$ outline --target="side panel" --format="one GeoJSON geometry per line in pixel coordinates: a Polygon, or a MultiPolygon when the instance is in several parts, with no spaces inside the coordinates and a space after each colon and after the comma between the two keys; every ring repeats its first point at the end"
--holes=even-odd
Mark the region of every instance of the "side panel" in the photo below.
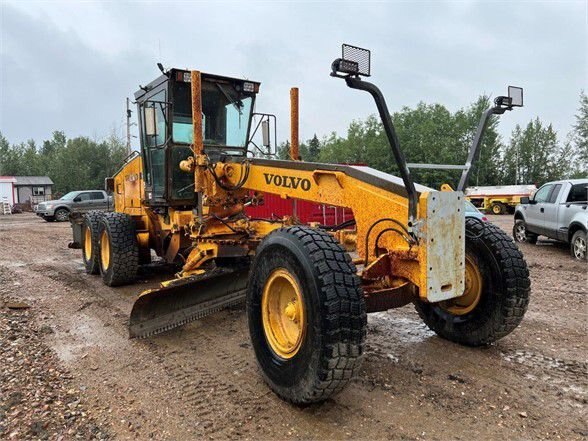
{"type": "Polygon", "coordinates": [[[114,176],[114,197],[115,211],[120,212],[124,212],[130,215],[137,216],[144,214],[141,202],[143,198],[144,186],[142,176],[142,162],[140,156],[136,156],[124,165],[122,169],[114,176]]]}

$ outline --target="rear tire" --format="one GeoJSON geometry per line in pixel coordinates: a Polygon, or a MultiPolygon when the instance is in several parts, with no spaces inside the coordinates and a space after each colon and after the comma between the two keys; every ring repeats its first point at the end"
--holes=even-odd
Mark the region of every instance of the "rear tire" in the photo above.
{"type": "Polygon", "coordinates": [[[579,230],[574,233],[570,245],[570,249],[572,257],[578,260],[582,261],[588,259],[587,240],[587,236],[586,232],[582,230],[579,230]]]}
{"type": "Polygon", "coordinates": [[[515,241],[520,243],[524,242],[532,244],[536,244],[538,236],[534,234],[528,232],[527,229],[526,224],[524,220],[519,219],[515,221],[512,234],[515,241]]]}
{"type": "Polygon", "coordinates": [[[84,215],[82,226],[82,254],[85,267],[86,273],[91,274],[100,274],[99,230],[99,220],[102,213],[98,211],[90,211],[84,215]]]}
{"type": "Polygon", "coordinates": [[[490,208],[492,214],[497,215],[501,215],[505,213],[507,211],[506,210],[505,206],[501,203],[497,202],[498,203],[493,203],[490,208]]]}
{"type": "Polygon", "coordinates": [[[133,282],[137,274],[139,262],[139,250],[136,235],[134,222],[132,218],[124,213],[112,212],[108,212],[103,214],[99,219],[100,272],[104,283],[109,286],[117,286],[133,282]]]}
{"type": "Polygon", "coordinates": [[[247,298],[247,311],[251,340],[262,375],[271,389],[284,400],[297,404],[305,404],[322,401],[343,389],[360,368],[363,356],[367,322],[365,303],[356,270],[349,256],[338,242],[328,233],[307,227],[294,226],[277,230],[268,235],[259,246],[250,274],[247,298]],[[273,310],[271,296],[281,296],[285,289],[289,289],[283,314],[276,313],[285,303],[275,303],[279,306],[273,310]],[[293,345],[285,344],[280,346],[280,339],[287,340],[292,335],[293,345]],[[300,328],[289,335],[291,325],[288,318],[300,328]]]}
{"type": "Polygon", "coordinates": [[[419,302],[415,304],[417,311],[429,328],[445,339],[468,346],[478,346],[487,345],[509,334],[519,325],[528,307],[530,291],[529,273],[523,255],[507,234],[493,224],[466,218],[466,255],[474,261],[481,277],[481,293],[475,307],[469,311],[464,308],[462,313],[449,312],[458,310],[452,300],[436,303],[419,302]]]}

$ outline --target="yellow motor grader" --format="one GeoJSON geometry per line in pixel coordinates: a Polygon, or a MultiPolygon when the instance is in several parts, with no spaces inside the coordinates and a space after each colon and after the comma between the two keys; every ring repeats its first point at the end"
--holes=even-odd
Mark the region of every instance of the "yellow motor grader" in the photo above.
{"type": "MultiPolygon", "coordinates": [[[[521,321],[529,303],[530,284],[526,263],[513,241],[495,225],[465,217],[463,191],[439,191],[414,183],[397,138],[384,98],[376,86],[360,78],[370,76],[370,51],[344,44],[342,57],[333,62],[331,76],[343,79],[350,88],[368,92],[375,100],[400,176],[396,177],[367,167],[302,162],[298,152],[298,112],[297,89],[292,89],[291,161],[254,157],[252,135],[261,126],[265,147],[269,146],[271,116],[253,112],[261,83],[192,71],[170,69],[135,93],[138,108],[141,150],[129,158],[115,177],[107,179],[106,188],[114,194],[114,212],[88,212],[81,223],[74,224],[74,246],[81,247],[87,273],[100,275],[108,287],[133,282],[140,265],[150,262],[152,249],[165,262],[177,265],[176,277],[140,294],[131,311],[130,337],[145,337],[163,332],[245,300],[252,345],[262,374],[271,389],[288,402],[300,404],[321,401],[344,388],[361,366],[366,336],[366,313],[413,304],[426,324],[443,338],[470,346],[486,345],[512,332],[521,321]],[[263,203],[264,192],[294,201],[301,200],[350,208],[356,220],[335,226],[300,225],[295,215],[279,219],[251,218],[244,207],[263,203]]],[[[522,104],[522,89],[510,88],[508,97],[499,97],[483,116],[464,167],[458,190],[464,189],[488,119],[522,104]]]]}

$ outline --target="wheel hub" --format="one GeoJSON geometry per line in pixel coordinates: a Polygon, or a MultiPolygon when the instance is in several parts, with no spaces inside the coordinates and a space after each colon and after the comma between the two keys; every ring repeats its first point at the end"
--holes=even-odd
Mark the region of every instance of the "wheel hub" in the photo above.
{"type": "Polygon", "coordinates": [[[574,243],[574,253],[576,258],[581,259],[585,259],[586,257],[586,253],[587,249],[586,240],[581,237],[577,237],[574,243]]]}
{"type": "Polygon", "coordinates": [[[100,240],[100,247],[101,257],[100,255],[102,268],[105,272],[109,267],[110,255],[110,247],[109,238],[106,230],[104,230],[101,235],[100,240]]]}
{"type": "Polygon", "coordinates": [[[525,226],[520,224],[518,225],[517,226],[516,231],[517,239],[521,242],[525,241],[526,239],[526,235],[525,226]]]}
{"type": "Polygon", "coordinates": [[[461,296],[441,303],[441,307],[452,314],[459,315],[464,315],[470,313],[478,304],[482,295],[483,280],[479,269],[472,257],[466,255],[465,278],[465,287],[464,294],[461,296]]]}
{"type": "Polygon", "coordinates": [[[304,307],[300,288],[294,276],[284,268],[278,268],[271,273],[264,287],[262,297],[262,317],[264,332],[268,343],[275,354],[284,359],[290,359],[297,353],[302,345],[305,328],[305,320],[304,307]]]}
{"type": "Polygon", "coordinates": [[[84,236],[84,256],[87,262],[91,259],[92,251],[92,244],[91,233],[90,229],[86,227],[85,229],[84,236]]]}

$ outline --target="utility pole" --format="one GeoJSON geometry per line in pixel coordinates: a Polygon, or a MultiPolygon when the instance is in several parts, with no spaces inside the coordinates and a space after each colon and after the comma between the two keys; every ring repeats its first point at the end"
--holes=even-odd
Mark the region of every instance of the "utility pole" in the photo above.
{"type": "Polygon", "coordinates": [[[130,109],[130,101],[128,97],[126,99],[126,127],[127,133],[126,131],[127,137],[127,154],[129,154],[130,156],[131,150],[131,136],[130,132],[131,124],[131,115],[132,113],[130,109]]]}

